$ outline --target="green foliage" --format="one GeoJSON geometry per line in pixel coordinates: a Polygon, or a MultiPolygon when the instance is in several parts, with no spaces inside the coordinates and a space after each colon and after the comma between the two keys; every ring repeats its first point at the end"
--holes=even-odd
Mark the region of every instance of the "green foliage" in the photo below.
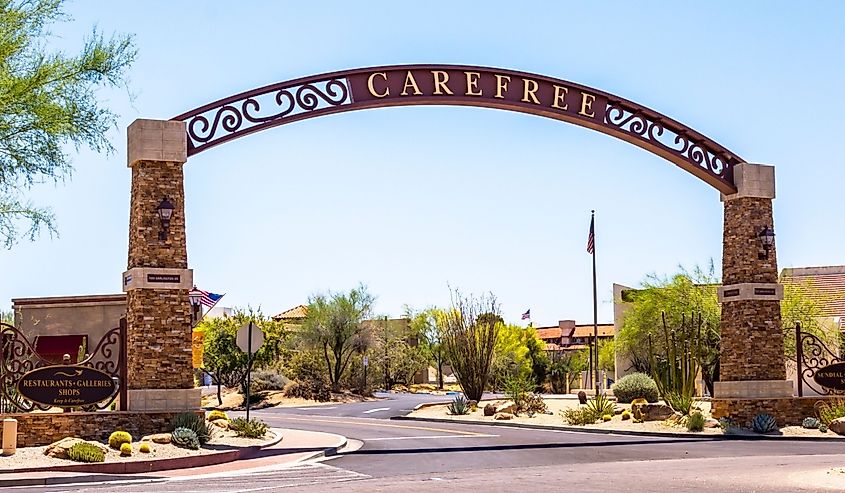
{"type": "Polygon", "coordinates": [[[604,370],[609,374],[613,374],[615,367],[616,345],[615,340],[611,339],[609,340],[599,340],[598,349],[598,365],[600,370],[604,370]]]}
{"type": "Polygon", "coordinates": [[[184,428],[192,430],[201,444],[207,443],[210,439],[214,430],[213,425],[205,421],[204,416],[189,412],[177,414],[172,420],[171,425],[172,429],[184,428]]]}
{"type": "Polygon", "coordinates": [[[283,393],[285,397],[289,397],[307,399],[322,402],[327,402],[331,400],[331,393],[329,388],[321,377],[316,379],[309,379],[300,381],[296,380],[290,381],[285,388],[283,393]]]}
{"type": "Polygon", "coordinates": [[[209,421],[214,421],[220,419],[228,420],[229,419],[227,415],[224,411],[218,410],[211,410],[207,417],[208,422],[209,421]]]}
{"type": "Polygon", "coordinates": [[[703,317],[699,314],[697,318],[693,317],[688,321],[685,316],[681,316],[681,325],[677,328],[670,331],[667,325],[666,318],[663,314],[663,347],[665,352],[661,354],[655,353],[652,337],[648,337],[649,347],[649,359],[652,375],[664,400],[674,410],[681,413],[685,416],[689,414],[694,401],[695,389],[695,383],[699,372],[701,359],[700,352],[706,343],[701,342],[703,317]]]}
{"type": "Polygon", "coordinates": [[[63,181],[70,176],[72,169],[68,149],[86,147],[96,152],[114,151],[105,134],[117,124],[117,115],[102,106],[98,100],[98,91],[102,88],[127,88],[126,73],[137,55],[131,36],[117,36],[107,40],[95,29],[85,41],[78,55],[68,55],[62,51],[48,51],[48,40],[52,38],[50,24],[69,19],[62,10],[62,0],[31,0],[0,3],[0,132],[0,242],[10,249],[17,241],[23,226],[23,236],[33,240],[43,226],[52,234],[56,232],[53,213],[48,209],[35,206],[26,199],[24,192],[39,183],[63,181]]]}
{"type": "Polygon", "coordinates": [[[427,359],[437,370],[438,389],[443,389],[443,367],[446,362],[446,350],[443,335],[445,328],[445,310],[433,307],[417,312],[406,305],[405,310],[405,317],[410,320],[410,329],[419,336],[419,346],[423,354],[427,359]]]}
{"type": "Polygon", "coordinates": [[[533,395],[533,391],[535,387],[534,383],[526,374],[518,374],[506,378],[504,382],[504,393],[507,398],[514,402],[517,413],[526,411],[529,397],[533,395]]]}
{"type": "Polygon", "coordinates": [[[806,417],[802,422],[802,427],[808,429],[817,429],[821,423],[818,418],[810,417],[806,417]]]}
{"type": "Polygon", "coordinates": [[[139,452],[144,453],[150,453],[151,451],[151,447],[149,443],[148,442],[144,442],[139,445],[139,452]]]}
{"type": "Polygon", "coordinates": [[[261,369],[252,371],[250,378],[251,382],[250,393],[257,393],[267,391],[279,391],[283,390],[290,380],[275,369],[261,369]]]}
{"type": "Polygon", "coordinates": [[[178,447],[194,450],[199,449],[200,443],[196,433],[192,429],[179,427],[175,429],[171,434],[171,443],[178,447]]]}
{"type": "Polygon", "coordinates": [[[451,308],[444,314],[444,328],[443,339],[446,344],[448,359],[451,363],[456,377],[466,397],[471,400],[480,401],[487,384],[499,331],[503,325],[499,312],[499,306],[494,296],[483,296],[479,298],[462,296],[459,291],[452,292],[451,308]]]}
{"type": "Polygon", "coordinates": [[[100,446],[85,442],[81,442],[73,445],[67,451],[68,458],[73,461],[80,462],[104,462],[105,456],[105,452],[100,446]]]}
{"type": "Polygon", "coordinates": [[[657,402],[659,395],[659,391],[656,382],[649,376],[643,373],[636,372],[628,375],[624,376],[612,385],[613,393],[619,403],[629,403],[637,398],[643,398],[650,402],[657,402]]]}
{"type": "Polygon", "coordinates": [[[237,436],[256,439],[259,438],[263,438],[266,434],[269,428],[265,422],[255,418],[248,420],[241,418],[236,418],[230,422],[229,429],[236,432],[237,436]]]}
{"type": "Polygon", "coordinates": [[[591,414],[592,412],[593,422],[599,419],[606,414],[614,415],[616,410],[616,406],[614,402],[607,398],[606,394],[600,393],[592,399],[588,400],[586,408],[591,414]]]}
{"type": "Polygon", "coordinates": [[[575,408],[568,408],[561,411],[560,413],[564,420],[569,424],[577,426],[581,426],[595,423],[596,419],[597,419],[593,411],[585,407],[577,407],[575,408]]]}
{"type": "Polygon", "coordinates": [[[324,361],[328,379],[334,391],[339,391],[341,380],[353,354],[365,352],[370,343],[370,329],[363,321],[370,317],[375,297],[368,293],[365,286],[360,285],[346,293],[333,293],[312,295],[309,300],[308,313],[299,335],[306,346],[320,351],[324,361]]]}
{"type": "Polygon", "coordinates": [[[829,399],[831,400],[820,401],[816,405],[816,412],[821,423],[827,426],[829,426],[831,422],[838,418],[845,417],[845,399],[841,398],[829,399]]]}
{"type": "Polygon", "coordinates": [[[123,443],[131,443],[132,439],[131,435],[125,431],[114,431],[109,437],[108,442],[110,447],[118,451],[123,443]]]}
{"type": "Polygon", "coordinates": [[[626,410],[621,413],[621,419],[623,420],[627,420],[631,419],[632,416],[630,411],[628,410],[626,410]]]}
{"type": "Polygon", "coordinates": [[[699,432],[703,430],[706,419],[700,411],[696,410],[688,414],[686,422],[686,426],[688,431],[699,432]]]}
{"type": "Polygon", "coordinates": [[[584,349],[577,351],[556,351],[551,353],[548,371],[548,379],[553,393],[560,394],[568,393],[572,383],[580,377],[580,372],[588,368],[589,349],[584,349]]]}
{"type": "Polygon", "coordinates": [[[131,456],[133,451],[131,443],[122,443],[120,447],[120,452],[121,456],[131,456]]]}
{"type": "Polygon", "coordinates": [[[544,350],[544,343],[537,335],[536,329],[530,326],[526,327],[508,324],[502,324],[499,328],[494,351],[490,381],[490,385],[494,388],[504,388],[507,379],[517,376],[524,376],[529,378],[532,385],[531,391],[537,390],[545,380],[549,365],[549,359],[544,350]]]}
{"type": "Polygon", "coordinates": [[[389,390],[396,384],[408,385],[412,382],[414,374],[427,368],[428,358],[418,343],[422,336],[416,332],[407,318],[390,320],[385,317],[366,322],[370,331],[371,341],[368,353],[372,375],[381,377],[384,388],[389,390]]]}
{"type": "Polygon", "coordinates": [[[778,428],[776,420],[773,416],[765,413],[760,413],[753,418],[751,423],[753,431],[760,433],[769,433],[777,430],[778,428]]]}
{"type": "Polygon", "coordinates": [[[801,280],[785,277],[781,280],[784,290],[784,297],[781,303],[782,326],[783,330],[785,355],[787,359],[794,361],[796,356],[795,330],[795,321],[800,322],[802,332],[810,333],[818,337],[830,347],[839,345],[839,332],[832,318],[825,315],[824,307],[842,300],[843,294],[836,295],[819,291],[811,280],[801,280]]]}
{"type": "Polygon", "coordinates": [[[457,395],[454,399],[449,405],[447,409],[450,415],[464,415],[469,414],[470,408],[468,402],[462,395],[457,395]]]}

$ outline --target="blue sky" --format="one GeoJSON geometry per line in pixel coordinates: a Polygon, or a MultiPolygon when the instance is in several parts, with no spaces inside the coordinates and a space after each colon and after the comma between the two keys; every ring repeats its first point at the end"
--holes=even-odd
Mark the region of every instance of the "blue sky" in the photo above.
{"type": "MultiPolygon", "coordinates": [[[[41,185],[31,193],[34,201],[54,208],[61,236],[22,243],[0,255],[2,304],[16,297],[117,293],[126,263],[130,172],[125,163],[125,128],[136,118],[166,119],[219,98],[267,84],[339,69],[402,63],[449,63],[501,67],[558,77],[622,96],[679,120],[753,162],[776,165],[775,225],[779,267],[845,264],[843,119],[845,4],[837,2],[541,2],[529,4],[491,2],[453,4],[313,2],[227,2],[74,2],[66,6],[74,21],[54,26],[51,46],[73,51],[95,23],[104,32],[134,33],[140,56],[130,73],[133,101],[122,91],[102,91],[102,98],[121,118],[111,135],[115,154],[77,153],[73,178],[58,185],[41,185]]],[[[450,285],[474,293],[493,291],[511,322],[530,307],[535,325],[555,324],[560,318],[592,323],[591,264],[585,249],[590,209],[596,209],[599,321],[612,320],[612,282],[637,286],[648,273],[674,273],[679,265],[721,263],[722,207],[716,190],[658,157],[609,136],[553,120],[494,110],[443,106],[370,110],[318,118],[261,132],[202,153],[185,164],[189,263],[200,288],[224,294],[223,306],[259,306],[269,315],[304,302],[312,292],[348,289],[363,281],[378,298],[377,311],[397,317],[404,306],[447,305],[450,285]]]]}

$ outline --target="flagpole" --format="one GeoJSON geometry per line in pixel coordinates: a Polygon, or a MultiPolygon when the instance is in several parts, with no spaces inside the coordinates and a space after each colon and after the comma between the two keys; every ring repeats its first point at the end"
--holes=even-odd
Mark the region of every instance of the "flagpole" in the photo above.
{"type": "Polygon", "coordinates": [[[595,211],[591,209],[591,224],[593,228],[592,271],[593,291],[594,332],[593,337],[593,341],[595,356],[593,359],[595,368],[594,375],[594,387],[597,396],[599,392],[598,344],[597,333],[597,299],[596,276],[595,234],[594,225],[594,217],[595,211]]]}

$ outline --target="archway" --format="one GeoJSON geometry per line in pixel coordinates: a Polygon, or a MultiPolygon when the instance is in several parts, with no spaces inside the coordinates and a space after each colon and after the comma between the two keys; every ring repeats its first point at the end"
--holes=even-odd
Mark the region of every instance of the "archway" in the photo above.
{"type": "Polygon", "coordinates": [[[775,245],[764,246],[759,237],[761,231],[773,227],[774,167],[747,163],[732,152],[698,132],[658,112],[606,92],[567,81],[529,73],[485,67],[445,65],[405,65],[355,69],[312,76],[274,84],[229,97],[182,114],[169,121],[137,120],[128,128],[128,165],[132,170],[132,188],[128,268],[122,280],[128,294],[129,368],[129,410],[146,410],[156,390],[167,389],[175,404],[190,408],[199,398],[191,388],[190,313],[187,294],[192,285],[192,271],[188,269],[185,236],[183,176],[182,165],[193,155],[242,136],[300,120],[353,110],[412,105],[458,105],[501,109],[552,118],[595,130],[634,144],[669,161],[720,191],[724,203],[723,286],[719,291],[722,304],[721,378],[715,396],[728,400],[732,417],[741,419],[755,408],[750,398],[791,397],[791,382],[785,380],[780,313],[781,288],[778,283],[775,245]],[[172,219],[160,226],[157,209],[165,197],[174,207],[172,219]]]}

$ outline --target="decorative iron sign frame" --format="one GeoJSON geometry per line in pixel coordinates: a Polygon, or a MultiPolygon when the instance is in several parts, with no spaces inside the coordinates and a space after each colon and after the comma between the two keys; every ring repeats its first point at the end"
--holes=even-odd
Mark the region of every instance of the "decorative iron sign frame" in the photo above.
{"type": "Polygon", "coordinates": [[[826,369],[839,367],[845,365],[845,361],[828,348],[824,342],[813,334],[801,331],[801,323],[796,323],[796,342],[797,386],[798,396],[802,398],[805,385],[812,390],[821,395],[840,395],[845,394],[845,386],[841,389],[822,386],[817,378],[817,373],[826,369]]]}
{"type": "MultiPolygon", "coordinates": [[[[38,355],[33,345],[20,330],[8,324],[0,323],[0,399],[4,404],[2,412],[10,412],[10,408],[23,412],[30,412],[37,409],[48,410],[50,406],[27,399],[17,392],[17,386],[23,376],[37,369],[56,365],[38,355]]],[[[87,367],[117,380],[117,389],[109,398],[98,403],[81,407],[85,409],[106,409],[119,395],[120,399],[120,410],[126,410],[127,394],[127,365],[126,326],[125,319],[122,319],[119,327],[112,329],[105,333],[89,356],[75,365],[61,365],[67,367],[87,367]]]]}
{"type": "Polygon", "coordinates": [[[696,176],[726,195],[736,193],[732,167],[745,161],[734,153],[705,136],[667,116],[628,100],[596,89],[559,79],[524,72],[486,67],[450,65],[398,65],[355,69],[322,74],[281,82],[238,94],[203,106],[177,116],[172,119],[187,122],[188,156],[245,135],[284,124],[325,115],[363,109],[397,106],[428,105],[474,106],[522,112],[564,121],[601,132],[629,142],[664,158],[696,176]]]}

